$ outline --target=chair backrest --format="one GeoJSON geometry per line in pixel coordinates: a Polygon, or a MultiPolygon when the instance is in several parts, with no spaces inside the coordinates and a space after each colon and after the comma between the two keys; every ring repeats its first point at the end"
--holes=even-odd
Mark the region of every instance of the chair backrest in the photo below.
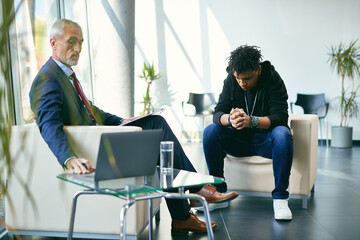
{"type": "Polygon", "coordinates": [[[318,110],[323,107],[326,107],[328,103],[326,102],[324,93],[320,93],[322,94],[297,94],[297,99],[295,103],[295,105],[301,106],[303,108],[304,112],[304,114],[317,114],[318,116],[318,110]]]}
{"type": "Polygon", "coordinates": [[[190,104],[194,105],[196,110],[196,114],[207,114],[211,113],[212,107],[212,106],[216,105],[215,94],[213,93],[189,93],[189,99],[187,103],[190,104]]]}

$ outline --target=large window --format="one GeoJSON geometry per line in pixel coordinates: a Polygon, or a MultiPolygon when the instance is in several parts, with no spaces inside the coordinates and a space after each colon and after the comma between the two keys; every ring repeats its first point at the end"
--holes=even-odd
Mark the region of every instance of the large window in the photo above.
{"type": "Polygon", "coordinates": [[[49,28],[51,23],[57,19],[57,1],[25,1],[15,0],[15,9],[17,9],[14,28],[11,34],[12,66],[15,102],[16,116],[16,120],[17,124],[27,123],[33,121],[33,113],[31,112],[29,100],[29,92],[32,81],[40,68],[46,61],[50,54],[50,48],[48,42],[49,28]]]}
{"type": "Polygon", "coordinates": [[[86,0],[81,1],[61,0],[35,0],[27,1],[15,0],[15,9],[18,9],[13,30],[11,33],[11,41],[12,71],[14,82],[15,109],[16,113],[16,123],[19,124],[34,122],[34,117],[30,107],[29,92],[33,80],[40,69],[46,62],[52,54],[49,42],[49,35],[52,24],[58,19],[64,17],[78,22],[83,28],[83,33],[85,41],[83,46],[81,62],[74,69],[86,92],[88,98],[93,99],[92,86],[92,71],[90,59],[88,35],[87,27],[86,0]]]}

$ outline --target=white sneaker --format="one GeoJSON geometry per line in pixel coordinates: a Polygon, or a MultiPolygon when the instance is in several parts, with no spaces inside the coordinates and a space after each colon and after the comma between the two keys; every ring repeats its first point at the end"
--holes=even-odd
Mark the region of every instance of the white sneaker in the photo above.
{"type": "MultiPolygon", "coordinates": [[[[209,209],[209,211],[214,211],[212,210],[223,208],[227,208],[229,206],[229,202],[227,201],[228,202],[216,203],[208,203],[209,209]]],[[[204,210],[205,209],[201,206],[199,207],[193,207],[194,210],[195,208],[195,210],[203,212],[204,210]]]]}
{"type": "Polygon", "coordinates": [[[275,199],[273,200],[273,204],[275,219],[278,220],[290,220],[292,219],[292,215],[291,211],[288,206],[288,199],[275,199]]]}

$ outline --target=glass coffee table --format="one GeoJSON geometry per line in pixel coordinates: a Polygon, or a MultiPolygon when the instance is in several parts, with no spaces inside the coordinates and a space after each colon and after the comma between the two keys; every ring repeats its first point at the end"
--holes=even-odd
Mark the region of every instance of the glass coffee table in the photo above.
{"type": "Polygon", "coordinates": [[[174,169],[170,174],[160,174],[160,170],[158,166],[156,173],[152,176],[140,177],[124,179],[119,179],[94,182],[94,173],[84,175],[67,173],[61,174],[56,178],[84,187],[84,190],[78,192],[74,195],[69,229],[68,238],[72,240],[77,200],[80,195],[110,195],[127,201],[122,207],[120,211],[120,239],[126,239],[126,211],[137,201],[144,200],[148,200],[148,207],[149,239],[152,239],[152,199],[158,198],[175,199],[189,199],[198,200],[202,205],[204,209],[204,213],[207,229],[208,239],[214,239],[211,223],[208,205],[204,197],[196,194],[185,193],[186,190],[193,187],[199,187],[210,184],[224,183],[222,178],[187,171],[174,169]]]}

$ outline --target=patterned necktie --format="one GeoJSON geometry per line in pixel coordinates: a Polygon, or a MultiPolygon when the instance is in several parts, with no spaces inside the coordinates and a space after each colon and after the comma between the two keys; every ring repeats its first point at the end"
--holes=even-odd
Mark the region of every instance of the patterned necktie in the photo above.
{"type": "Polygon", "coordinates": [[[74,71],[71,75],[71,76],[73,79],[74,85],[83,102],[97,124],[100,125],[96,118],[90,105],[81,88],[78,80],[75,74],[75,72],[74,71]]]}

